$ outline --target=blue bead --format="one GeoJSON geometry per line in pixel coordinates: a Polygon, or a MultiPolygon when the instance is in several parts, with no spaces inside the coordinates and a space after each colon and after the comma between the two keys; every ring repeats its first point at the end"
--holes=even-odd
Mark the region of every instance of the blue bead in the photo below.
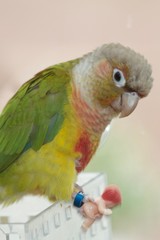
{"type": "Polygon", "coordinates": [[[84,194],[82,192],[78,192],[80,193],[76,193],[78,194],[76,195],[74,200],[73,205],[79,208],[84,204],[83,200],[84,198],[84,194]]]}

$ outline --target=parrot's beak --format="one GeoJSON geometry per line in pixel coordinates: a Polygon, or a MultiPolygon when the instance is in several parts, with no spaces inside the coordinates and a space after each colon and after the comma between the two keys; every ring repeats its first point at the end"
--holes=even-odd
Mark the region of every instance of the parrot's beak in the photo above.
{"type": "Polygon", "coordinates": [[[126,92],[124,93],[118,98],[113,102],[111,106],[118,112],[120,112],[119,117],[121,118],[125,117],[129,115],[133,112],[137,105],[140,98],[136,92],[126,92]]]}

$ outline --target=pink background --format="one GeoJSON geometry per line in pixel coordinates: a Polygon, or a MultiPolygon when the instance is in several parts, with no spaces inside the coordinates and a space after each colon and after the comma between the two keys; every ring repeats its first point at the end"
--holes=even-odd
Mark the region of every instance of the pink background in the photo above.
{"type": "Polygon", "coordinates": [[[59,0],[15,0],[11,1],[7,0],[0,0],[0,110],[25,80],[26,81],[39,71],[50,65],[79,57],[104,43],[119,42],[130,47],[144,55],[152,65],[153,69],[154,85],[149,97],[141,101],[135,112],[130,117],[115,121],[110,132],[107,142],[101,148],[88,168],[91,171],[106,171],[108,174],[109,182],[114,182],[120,185],[123,193],[123,203],[120,209],[115,210],[113,216],[113,240],[129,240],[136,239],[141,240],[158,239],[160,226],[160,189],[159,185],[160,179],[159,143],[160,135],[160,96],[159,92],[160,86],[160,4],[158,0],[133,0],[129,1],[125,0],[80,0],[82,1],[72,0],[65,1],[59,0]]]}

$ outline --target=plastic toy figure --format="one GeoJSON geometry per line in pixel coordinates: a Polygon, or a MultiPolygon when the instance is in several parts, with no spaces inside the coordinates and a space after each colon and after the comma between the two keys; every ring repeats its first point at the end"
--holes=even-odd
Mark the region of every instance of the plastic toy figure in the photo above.
{"type": "Polygon", "coordinates": [[[101,196],[95,199],[95,201],[90,199],[83,204],[81,208],[80,207],[81,212],[85,218],[84,223],[83,221],[82,227],[85,231],[86,230],[92,225],[95,220],[100,218],[104,215],[108,215],[112,214],[112,208],[120,204],[122,200],[120,191],[117,186],[113,185],[109,185],[104,191],[101,196]]]}

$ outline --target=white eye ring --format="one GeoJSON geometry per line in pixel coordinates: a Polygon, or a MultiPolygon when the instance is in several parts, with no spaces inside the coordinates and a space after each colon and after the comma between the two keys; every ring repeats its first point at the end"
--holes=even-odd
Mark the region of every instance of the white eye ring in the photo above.
{"type": "Polygon", "coordinates": [[[116,68],[113,70],[113,80],[116,86],[120,88],[120,87],[124,87],[126,83],[126,80],[123,74],[123,72],[116,68]]]}

